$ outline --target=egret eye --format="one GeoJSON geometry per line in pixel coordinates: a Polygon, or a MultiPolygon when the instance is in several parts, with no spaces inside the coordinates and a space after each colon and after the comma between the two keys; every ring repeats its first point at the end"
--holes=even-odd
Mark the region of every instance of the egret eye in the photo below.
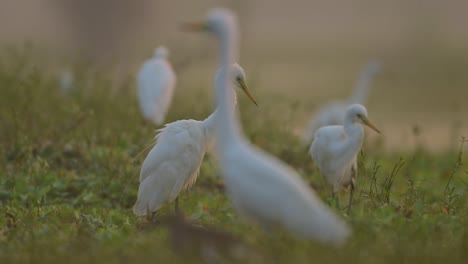
{"type": "Polygon", "coordinates": [[[241,81],[241,77],[239,76],[237,76],[236,79],[236,81],[241,81]]]}

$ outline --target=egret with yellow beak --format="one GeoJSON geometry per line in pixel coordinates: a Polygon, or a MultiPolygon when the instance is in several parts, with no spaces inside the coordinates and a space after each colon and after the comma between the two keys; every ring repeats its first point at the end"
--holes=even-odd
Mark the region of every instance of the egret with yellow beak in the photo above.
{"type": "Polygon", "coordinates": [[[350,187],[350,192],[348,208],[348,213],[351,206],[357,175],[357,156],[362,146],[364,135],[364,131],[362,125],[366,125],[375,131],[380,134],[380,132],[371,122],[368,118],[367,111],[365,107],[359,104],[355,104],[348,107],[344,120],[344,125],[340,125],[326,126],[322,127],[316,131],[310,150],[310,154],[315,162],[321,174],[332,187],[332,195],[344,188],[350,187]]]}
{"type": "MultiPolygon", "coordinates": [[[[159,130],[156,136],[156,143],[144,161],[140,173],[140,184],[138,194],[138,199],[133,208],[134,214],[141,216],[150,213],[154,213],[162,207],[165,202],[171,201],[175,200],[175,205],[176,213],[178,210],[178,195],[182,190],[190,188],[195,182],[206,151],[210,149],[214,139],[215,122],[219,115],[219,110],[215,110],[209,117],[202,121],[194,120],[180,120],[165,125],[165,127],[159,130]]],[[[233,63],[229,68],[230,79],[236,86],[246,93],[253,102],[256,103],[246,83],[246,76],[244,71],[240,65],[233,63]]],[[[231,89],[232,97],[232,104],[236,104],[235,90],[231,89]]],[[[220,69],[216,75],[217,80],[224,69],[220,69]]]]}
{"type": "Polygon", "coordinates": [[[372,61],[364,65],[360,73],[354,90],[351,96],[343,100],[334,100],[326,103],[320,107],[310,121],[308,128],[305,129],[304,134],[304,142],[308,147],[311,143],[315,133],[320,127],[334,125],[343,125],[346,111],[351,104],[365,104],[370,91],[372,81],[378,73],[382,71],[382,64],[378,61],[372,61]]]}

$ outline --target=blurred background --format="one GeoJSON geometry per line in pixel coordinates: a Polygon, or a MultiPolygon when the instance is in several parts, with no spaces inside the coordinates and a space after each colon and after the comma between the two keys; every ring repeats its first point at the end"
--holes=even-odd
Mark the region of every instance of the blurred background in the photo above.
{"type": "MultiPolygon", "coordinates": [[[[456,0],[398,0],[388,1],[366,0],[240,0],[236,1],[122,0],[0,0],[0,45],[5,46],[28,42],[43,48],[53,57],[65,65],[86,58],[99,65],[112,65],[116,81],[133,76],[142,62],[152,54],[155,47],[164,43],[171,51],[171,59],[178,74],[178,89],[182,91],[194,83],[206,86],[207,91],[211,91],[211,78],[215,64],[215,45],[211,39],[181,32],[177,29],[181,22],[203,18],[209,7],[220,6],[229,7],[238,13],[242,31],[241,63],[246,70],[253,90],[261,106],[269,104],[278,109],[290,109],[292,118],[291,130],[299,136],[317,107],[329,100],[344,98],[350,94],[362,66],[370,60],[380,60],[384,70],[373,82],[367,105],[370,116],[384,133],[386,149],[398,149],[423,144],[431,150],[441,150],[458,145],[460,136],[468,136],[468,44],[467,17],[468,1],[456,0]]],[[[375,135],[368,133],[371,140],[375,135]]]]}

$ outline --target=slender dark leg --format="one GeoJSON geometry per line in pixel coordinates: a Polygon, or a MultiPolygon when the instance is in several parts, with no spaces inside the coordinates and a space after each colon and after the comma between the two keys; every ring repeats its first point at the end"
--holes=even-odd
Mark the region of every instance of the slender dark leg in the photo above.
{"type": "Polygon", "coordinates": [[[332,198],[335,204],[334,206],[336,206],[334,207],[340,209],[339,196],[337,195],[336,194],[332,188],[332,198]]]}
{"type": "Polygon", "coordinates": [[[155,223],[155,218],[157,211],[151,212],[150,211],[148,207],[147,209],[146,218],[148,222],[153,223],[155,223]]]}
{"type": "Polygon", "coordinates": [[[354,188],[354,184],[352,183],[351,182],[350,191],[349,202],[347,208],[347,214],[349,214],[351,206],[353,199],[354,188]]]}
{"type": "Polygon", "coordinates": [[[154,218],[156,213],[156,210],[155,212],[151,212],[149,206],[147,206],[146,211],[146,220],[149,222],[154,222],[154,218]]]}
{"type": "Polygon", "coordinates": [[[178,215],[180,214],[179,204],[178,199],[178,197],[176,197],[175,202],[175,214],[178,215]]]}

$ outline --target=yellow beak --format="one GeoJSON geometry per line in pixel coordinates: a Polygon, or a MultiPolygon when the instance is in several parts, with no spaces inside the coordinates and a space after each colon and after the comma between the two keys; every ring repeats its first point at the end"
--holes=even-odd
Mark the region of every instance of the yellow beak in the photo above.
{"type": "Polygon", "coordinates": [[[183,23],[181,26],[181,30],[187,32],[196,32],[205,31],[207,28],[207,24],[204,22],[200,21],[198,22],[191,22],[183,23]]]}
{"type": "Polygon", "coordinates": [[[381,134],[380,130],[373,124],[372,123],[369,119],[365,117],[361,117],[361,119],[365,125],[369,127],[378,133],[381,134]]]}
{"type": "Polygon", "coordinates": [[[245,93],[252,101],[257,107],[258,105],[251,92],[247,85],[244,81],[243,79],[239,79],[241,80],[237,80],[237,84],[238,83],[240,87],[245,93]]]}

